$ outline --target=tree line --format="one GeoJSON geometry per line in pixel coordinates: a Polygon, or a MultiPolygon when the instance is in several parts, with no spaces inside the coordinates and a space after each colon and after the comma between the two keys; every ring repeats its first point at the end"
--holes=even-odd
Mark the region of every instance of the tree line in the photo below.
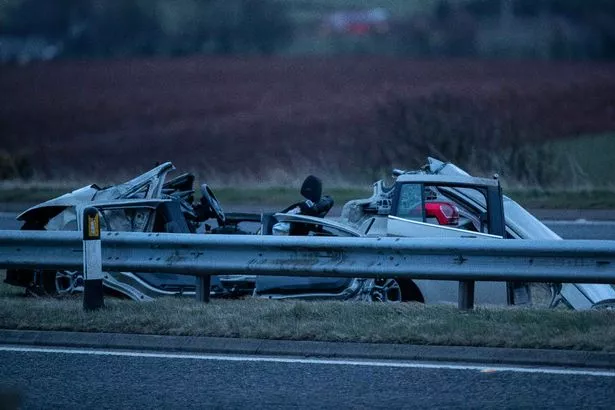
{"type": "Polygon", "coordinates": [[[96,0],[7,0],[0,4],[0,35],[23,36],[40,36],[52,42],[62,42],[63,55],[101,57],[137,55],[177,55],[199,53],[229,54],[238,53],[271,54],[292,40],[292,25],[282,4],[269,0],[127,0],[116,1],[96,0]]]}
{"type": "MultiPolygon", "coordinates": [[[[294,34],[310,32],[305,27],[318,27],[316,10],[356,9],[361,7],[361,1],[290,0],[5,0],[0,2],[0,35],[22,38],[37,37],[59,46],[63,57],[116,57],[158,55],[217,54],[221,55],[270,54],[292,51],[294,34]]],[[[342,35],[328,39],[334,53],[390,54],[421,57],[440,56],[471,57],[535,57],[551,59],[615,59],[615,0],[438,0],[430,3],[430,7],[419,16],[392,15],[388,32],[357,38],[342,35]],[[483,23],[499,19],[509,29],[496,32],[483,23]],[[532,38],[516,35],[546,26],[552,27],[538,32],[532,38]],[[505,41],[489,42],[492,37],[502,37],[505,41]],[[529,50],[536,44],[544,44],[540,50],[529,50]],[[527,24],[533,19],[536,25],[527,24]]],[[[315,52],[322,40],[315,31],[312,38],[315,52]]]]}

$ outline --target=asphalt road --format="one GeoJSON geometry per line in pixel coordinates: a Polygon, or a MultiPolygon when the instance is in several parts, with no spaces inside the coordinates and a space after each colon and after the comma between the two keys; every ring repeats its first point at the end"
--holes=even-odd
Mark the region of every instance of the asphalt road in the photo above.
{"type": "Polygon", "coordinates": [[[0,347],[0,392],[17,392],[25,409],[48,408],[80,409],[91,408],[380,408],[453,408],[460,409],[483,408],[612,408],[615,397],[615,371],[601,371],[529,368],[502,368],[457,364],[404,362],[301,359],[285,357],[259,357],[186,355],[160,352],[154,353],[57,349],[17,351],[26,347],[0,347]]]}
{"type": "Polygon", "coordinates": [[[578,220],[576,221],[543,221],[547,226],[563,238],[566,239],[594,239],[615,240],[615,221],[596,221],[578,220]]]}
{"type": "MultiPolygon", "coordinates": [[[[577,219],[579,220],[543,220],[547,226],[565,239],[604,239],[615,240],[615,221],[610,220],[608,221],[577,219]]],[[[21,223],[15,220],[17,213],[11,212],[0,212],[0,229],[19,229],[21,223]]]]}

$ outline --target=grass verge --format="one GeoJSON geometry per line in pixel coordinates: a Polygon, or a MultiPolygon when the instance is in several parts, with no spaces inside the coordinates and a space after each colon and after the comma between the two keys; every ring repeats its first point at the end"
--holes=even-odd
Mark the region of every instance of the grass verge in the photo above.
{"type": "MultiPolygon", "coordinates": [[[[573,190],[509,189],[504,193],[528,209],[615,209],[615,190],[603,189],[573,190]]],[[[301,197],[296,188],[237,188],[223,187],[215,189],[215,193],[222,205],[259,205],[283,207],[299,201],[301,197]]],[[[70,188],[20,187],[0,188],[0,203],[35,203],[42,202],[61,195],[71,190],[70,188]]],[[[355,188],[337,188],[325,189],[325,194],[332,196],[337,206],[341,206],[349,200],[370,197],[372,188],[353,187],[355,188]]]]}
{"type": "Polygon", "coordinates": [[[552,142],[551,146],[555,154],[569,158],[570,165],[576,169],[575,178],[569,182],[582,184],[586,181],[590,182],[592,186],[613,186],[612,160],[615,153],[615,131],[610,133],[594,134],[584,135],[572,138],[563,139],[552,142]]]}
{"type": "Polygon", "coordinates": [[[31,203],[42,202],[54,198],[72,190],[71,188],[66,189],[51,187],[11,187],[9,188],[0,188],[0,202],[5,203],[31,203]]]}
{"type": "Polygon", "coordinates": [[[419,304],[379,304],[339,302],[275,301],[256,299],[234,300],[215,300],[206,306],[189,299],[164,298],[148,303],[144,303],[106,298],[106,309],[95,312],[83,312],[81,298],[53,299],[32,299],[23,297],[20,289],[2,285],[0,289],[0,328],[27,330],[52,330],[94,332],[118,332],[125,333],[295,340],[304,340],[470,346],[570,349],[604,351],[615,351],[615,311],[592,311],[580,312],[544,309],[479,307],[474,312],[462,312],[453,306],[427,306],[419,304]]]}
{"type": "MultiPolygon", "coordinates": [[[[286,206],[301,200],[298,188],[270,187],[262,188],[226,187],[214,188],[215,194],[221,203],[232,205],[255,204],[286,206]]],[[[46,201],[72,191],[76,187],[59,187],[52,185],[48,187],[42,186],[33,186],[21,187],[13,185],[9,187],[0,186],[0,203],[34,203],[46,201]]],[[[371,187],[357,188],[334,188],[325,190],[325,194],[332,196],[338,204],[342,204],[352,199],[365,198],[371,196],[371,187]]]]}
{"type": "Polygon", "coordinates": [[[615,190],[600,189],[567,191],[565,190],[546,190],[526,189],[524,190],[508,190],[504,193],[514,200],[518,202],[524,207],[530,209],[615,209],[615,190]]]}

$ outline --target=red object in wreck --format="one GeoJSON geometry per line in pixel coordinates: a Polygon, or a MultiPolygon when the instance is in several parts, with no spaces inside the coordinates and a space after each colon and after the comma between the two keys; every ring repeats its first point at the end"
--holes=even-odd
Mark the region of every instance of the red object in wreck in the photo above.
{"type": "Polygon", "coordinates": [[[443,201],[434,201],[430,202],[425,202],[425,209],[426,217],[436,218],[440,225],[454,225],[458,224],[459,220],[459,211],[456,205],[452,203],[443,201]]]}

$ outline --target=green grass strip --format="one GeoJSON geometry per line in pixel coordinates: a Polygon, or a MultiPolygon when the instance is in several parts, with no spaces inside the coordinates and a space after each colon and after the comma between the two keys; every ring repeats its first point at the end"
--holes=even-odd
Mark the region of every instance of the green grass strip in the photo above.
{"type": "Polygon", "coordinates": [[[9,188],[0,188],[0,202],[5,203],[34,203],[46,201],[71,191],[71,189],[36,187],[27,187],[25,188],[15,187],[9,188]]]}
{"type": "Polygon", "coordinates": [[[598,189],[590,190],[568,191],[558,190],[513,190],[504,192],[510,197],[518,202],[523,206],[529,209],[615,209],[615,190],[602,190],[598,189]]]}
{"type": "Polygon", "coordinates": [[[351,302],[278,301],[258,299],[232,300],[215,300],[208,304],[201,304],[187,298],[164,298],[146,303],[106,298],[106,309],[94,312],[83,312],[81,297],[59,299],[27,298],[21,295],[22,290],[3,285],[0,294],[0,328],[9,329],[96,332],[115,332],[143,334],[206,336],[244,338],[416,344],[466,346],[572,349],[604,351],[615,351],[615,311],[574,311],[524,308],[480,307],[471,312],[461,312],[454,306],[427,306],[413,303],[395,304],[382,304],[351,302]]]}
{"type": "MultiPolygon", "coordinates": [[[[567,191],[562,190],[516,189],[504,190],[506,194],[526,208],[535,209],[615,209],[615,190],[601,189],[567,191]]],[[[223,206],[228,205],[262,205],[283,207],[301,200],[301,196],[296,188],[223,188],[215,189],[216,195],[223,206]]],[[[14,187],[9,189],[0,189],[0,203],[34,203],[46,201],[70,191],[69,189],[49,188],[22,188],[14,187]]],[[[325,194],[332,196],[337,206],[341,206],[349,200],[365,198],[371,196],[371,188],[333,188],[325,190],[325,194]]]]}

